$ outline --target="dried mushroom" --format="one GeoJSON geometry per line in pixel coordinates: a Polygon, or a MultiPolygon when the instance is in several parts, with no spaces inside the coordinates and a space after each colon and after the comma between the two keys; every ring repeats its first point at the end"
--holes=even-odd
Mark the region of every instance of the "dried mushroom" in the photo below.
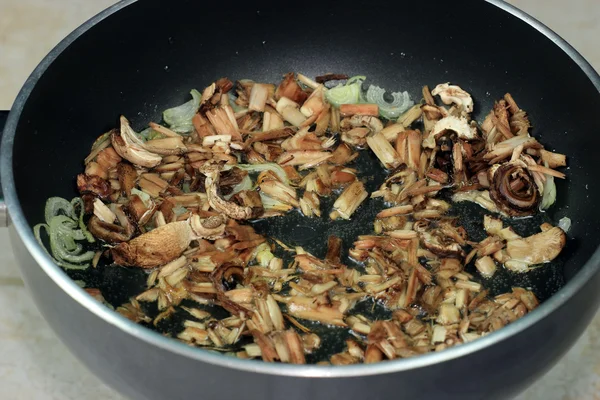
{"type": "Polygon", "coordinates": [[[242,220],[251,218],[253,212],[251,207],[243,206],[224,200],[218,193],[219,189],[218,185],[219,183],[220,175],[218,170],[214,168],[209,168],[205,170],[206,177],[205,184],[208,201],[211,207],[213,207],[216,211],[224,214],[231,218],[242,220]]]}
{"type": "Polygon", "coordinates": [[[461,112],[466,113],[471,113],[473,110],[473,100],[469,93],[465,91],[458,86],[454,85],[450,85],[449,83],[444,83],[436,86],[430,93],[434,96],[439,95],[443,103],[447,105],[454,104],[460,108],[461,112]]]}
{"type": "Polygon", "coordinates": [[[121,116],[120,120],[121,126],[120,131],[114,131],[111,135],[111,141],[114,149],[119,155],[133,164],[149,168],[157,166],[162,160],[161,156],[146,149],[145,145],[133,130],[129,124],[129,122],[125,117],[121,116]]]}
{"type": "MultiPolygon", "coordinates": [[[[472,119],[473,97],[460,87],[446,83],[422,90],[423,101],[416,105],[407,92],[388,93],[377,85],[362,89],[365,78],[330,73],[314,79],[289,72],[279,84],[221,78],[200,92],[192,90],[192,99],[163,113],[164,125],[153,123],[138,135],[123,116],[119,128],[98,137],[85,161],[85,172],[76,177],[80,197],[70,202],[52,197],[46,205],[46,222],[33,230],[41,244],[47,231],[52,255],[63,268],[96,268],[104,254],[109,265],[147,270],[146,289],[115,310],[126,317],[158,329],[176,313],[185,317],[176,340],[247,359],[304,364],[324,346],[322,364],[345,365],[411,357],[475,340],[524,316],[539,304],[533,291],[517,287],[493,297],[485,288],[502,267],[521,274],[556,259],[567,242],[564,230],[543,223],[542,232],[523,238],[504,222],[511,217],[528,216],[551,205],[557,196],[553,178],[565,178],[555,168],[566,166],[566,155],[548,151],[531,135],[529,118],[509,93],[497,101],[480,126],[472,119]],[[362,223],[364,214],[376,217],[346,250],[345,235],[329,235],[324,259],[256,232],[254,222],[297,210],[314,222],[346,227],[346,219],[362,223]],[[486,215],[482,223],[487,237],[474,243],[453,213],[452,202],[471,201],[500,216],[486,215]],[[371,192],[371,177],[364,177],[358,152],[371,151],[383,167],[384,182],[371,192]],[[342,329],[350,334],[342,351],[328,354],[321,329],[342,329]],[[103,250],[85,251],[84,243],[98,239],[103,250]],[[380,306],[390,313],[386,319],[365,310],[380,306]],[[371,214],[375,203],[372,199],[383,199],[384,207],[371,214]],[[157,313],[148,312],[142,303],[155,303],[157,313]],[[346,254],[359,264],[346,264],[346,254]]],[[[104,302],[99,289],[86,288],[90,294],[104,302]]]]}
{"type": "Polygon", "coordinates": [[[522,263],[529,265],[533,265],[545,263],[553,260],[559,255],[566,243],[566,236],[563,230],[558,227],[554,227],[548,230],[525,238],[512,240],[508,241],[506,247],[506,252],[511,261],[522,263]]]}
{"type": "Polygon", "coordinates": [[[216,215],[202,218],[198,215],[192,215],[190,222],[191,229],[194,239],[204,239],[215,240],[224,236],[227,219],[224,215],[216,215]]]}
{"type": "Polygon", "coordinates": [[[186,220],[179,222],[173,222],[159,227],[151,231],[141,235],[127,242],[123,242],[111,249],[111,253],[114,260],[117,264],[128,266],[138,266],[144,268],[152,268],[166,264],[178,257],[187,249],[192,239],[192,232],[189,224],[186,220]]]}
{"type": "Polygon", "coordinates": [[[471,140],[477,138],[478,136],[476,127],[472,126],[465,117],[447,116],[436,122],[427,138],[423,143],[424,147],[435,148],[435,141],[448,132],[452,132],[456,134],[459,139],[471,140]]]}

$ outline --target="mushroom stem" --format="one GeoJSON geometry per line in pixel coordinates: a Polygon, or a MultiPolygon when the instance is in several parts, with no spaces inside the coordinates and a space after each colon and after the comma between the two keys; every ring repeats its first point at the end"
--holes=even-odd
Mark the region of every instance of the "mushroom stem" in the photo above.
{"type": "Polygon", "coordinates": [[[231,218],[238,220],[250,219],[252,216],[252,208],[248,207],[240,206],[232,202],[229,202],[220,197],[218,193],[218,185],[220,177],[219,169],[212,167],[214,168],[205,168],[204,172],[206,176],[205,184],[208,201],[212,208],[221,213],[226,215],[231,218]]]}

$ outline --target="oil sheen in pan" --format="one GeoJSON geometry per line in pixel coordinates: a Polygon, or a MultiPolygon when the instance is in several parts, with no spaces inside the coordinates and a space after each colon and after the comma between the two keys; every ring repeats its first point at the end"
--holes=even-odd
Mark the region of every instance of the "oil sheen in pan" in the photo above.
{"type": "MultiPolygon", "coordinates": [[[[374,234],[373,222],[377,213],[385,206],[381,199],[367,199],[353,215],[351,220],[330,220],[329,216],[336,194],[321,200],[322,217],[305,218],[297,209],[283,216],[253,221],[252,224],[257,233],[276,239],[291,247],[298,246],[320,258],[326,255],[328,236],[335,235],[342,239],[342,262],[351,267],[362,268],[361,264],[348,257],[348,252],[359,235],[374,234]]],[[[475,276],[473,280],[479,282],[490,291],[491,296],[509,291],[516,286],[532,290],[540,301],[544,301],[559,290],[565,283],[563,268],[566,251],[553,261],[526,273],[516,273],[500,267],[491,279],[482,278],[472,263],[466,266],[465,270],[475,276]]],[[[97,267],[82,271],[66,271],[73,279],[85,282],[85,287],[99,288],[108,304],[115,308],[127,302],[131,298],[146,290],[147,273],[141,268],[113,266],[102,262],[97,267]]],[[[307,363],[313,363],[328,359],[331,355],[344,350],[345,340],[352,337],[348,328],[327,327],[315,322],[301,320],[303,324],[321,337],[321,347],[313,354],[307,356],[307,363]]],[[[453,203],[449,214],[459,217],[459,224],[467,230],[469,241],[480,241],[486,237],[483,227],[483,216],[490,213],[479,206],[469,202],[453,203]]],[[[376,190],[384,180],[387,174],[371,151],[360,151],[359,156],[351,166],[357,169],[359,178],[365,185],[366,190],[370,193],[376,190]]],[[[542,222],[552,222],[546,213],[539,213],[531,217],[518,219],[504,219],[505,224],[512,226],[519,235],[528,236],[539,232],[542,222]]],[[[192,317],[180,308],[170,318],[164,319],[155,326],[151,323],[142,325],[174,338],[183,328],[183,322],[192,317]]],[[[392,314],[384,307],[371,299],[357,304],[353,312],[362,314],[372,319],[387,319],[392,314]]],[[[205,309],[218,318],[224,318],[229,314],[219,307],[201,305],[184,299],[183,306],[205,309]]],[[[153,320],[159,313],[155,303],[141,302],[142,308],[153,320]]],[[[277,246],[277,256],[282,257],[286,266],[292,261],[291,255],[277,246]]],[[[242,341],[233,348],[219,351],[236,351],[247,342],[242,341]]]]}
{"type": "MultiPolygon", "coordinates": [[[[282,217],[260,220],[252,223],[257,233],[276,238],[289,246],[298,245],[321,259],[325,256],[327,239],[331,234],[341,238],[343,242],[343,261],[348,265],[360,265],[348,258],[347,252],[359,235],[373,234],[373,223],[376,215],[384,206],[381,199],[367,199],[352,216],[351,220],[330,220],[329,215],[335,196],[322,200],[322,216],[308,219],[299,212],[292,212],[282,217]]],[[[564,285],[565,281],[562,269],[565,255],[561,254],[557,259],[527,273],[516,273],[499,267],[492,279],[483,279],[471,263],[466,267],[466,271],[474,275],[474,280],[478,281],[494,295],[509,291],[514,286],[532,289],[540,301],[547,299],[564,285]]],[[[483,227],[483,216],[491,213],[472,202],[452,203],[449,214],[458,217],[460,226],[465,227],[470,241],[482,241],[486,236],[483,227]]],[[[361,151],[354,167],[359,171],[358,176],[365,184],[366,190],[370,193],[377,189],[384,180],[386,173],[375,156],[369,151],[361,151]]],[[[532,217],[513,219],[503,219],[504,223],[513,227],[518,234],[525,237],[540,232],[539,226],[544,222],[552,223],[546,213],[538,213],[532,217]]]]}

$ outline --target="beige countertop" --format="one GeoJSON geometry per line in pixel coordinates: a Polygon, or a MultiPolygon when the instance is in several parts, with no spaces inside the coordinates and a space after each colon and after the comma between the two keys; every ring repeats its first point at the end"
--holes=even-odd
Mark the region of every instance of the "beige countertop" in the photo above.
{"type": "MultiPolygon", "coordinates": [[[[92,375],[74,358],[54,335],[35,308],[26,291],[20,278],[9,243],[6,230],[0,231],[0,399],[41,399],[123,399],[92,375]]],[[[88,18],[115,2],[114,0],[0,0],[0,109],[9,109],[19,89],[34,67],[57,42],[88,18]]],[[[520,396],[519,400],[539,399],[554,400],[600,399],[600,313],[583,336],[564,358],[549,373],[520,396]]],[[[597,43],[600,32],[600,0],[513,0],[509,2],[525,10],[552,28],[578,49],[596,68],[600,71],[600,48],[597,43]]]]}

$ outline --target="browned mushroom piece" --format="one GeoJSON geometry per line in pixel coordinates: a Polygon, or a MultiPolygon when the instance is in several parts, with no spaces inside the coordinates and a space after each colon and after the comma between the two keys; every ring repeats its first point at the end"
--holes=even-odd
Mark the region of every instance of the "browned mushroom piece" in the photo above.
{"type": "MultiPolygon", "coordinates": [[[[448,215],[451,205],[441,194],[454,189],[453,201],[472,201],[503,217],[530,215],[535,212],[548,176],[565,177],[552,169],[566,165],[566,156],[548,151],[529,134],[529,118],[509,94],[496,104],[480,127],[472,120],[473,98],[459,87],[447,84],[423,88],[424,103],[414,105],[395,121],[381,121],[376,104],[334,106],[328,102],[323,82],[348,76],[327,74],[314,80],[301,74],[288,73],[279,85],[242,80],[236,82],[234,99],[229,93],[235,85],[224,77],[204,89],[198,110],[190,121],[194,130],[184,137],[168,127],[150,122],[149,127],[162,135],[144,141],[121,116],[119,129],[104,134],[85,161],[85,173],[77,176],[77,185],[89,217],[88,230],[107,246],[115,264],[148,268],[147,289],[116,310],[134,321],[158,324],[183,310],[195,318],[184,320],[177,338],[192,345],[228,352],[235,348],[237,357],[303,364],[322,339],[311,332],[318,323],[327,338],[326,325],[347,328],[356,336],[334,355],[324,346],[317,356],[327,364],[342,365],[409,357],[472,341],[525,315],[539,304],[533,292],[519,288],[493,297],[483,286],[488,282],[476,282],[468,265],[473,261],[479,274],[491,280],[499,265],[522,273],[555,259],[566,244],[565,231],[544,223],[539,234],[522,238],[501,220],[487,215],[482,224],[488,236],[476,244],[456,218],[448,215]],[[323,260],[301,248],[258,234],[248,219],[273,217],[298,208],[308,216],[353,219],[362,224],[365,214],[357,212],[361,205],[372,210],[371,198],[380,198],[385,205],[373,222],[373,234],[358,236],[346,254],[343,244],[350,238],[330,236],[323,260]],[[359,154],[357,147],[365,147],[387,168],[385,181],[376,189],[359,162],[350,164],[359,154]],[[376,301],[393,314],[388,318],[374,321],[354,305],[366,299],[376,301]],[[139,302],[155,302],[159,314],[153,319],[144,313],[139,302]],[[253,164],[278,163],[249,169],[263,171],[250,179],[242,162],[253,164]],[[181,302],[185,299],[224,308],[203,310],[181,302]],[[363,264],[360,269],[346,263],[347,256],[363,264]],[[284,252],[293,253],[293,262],[288,264],[284,252]]],[[[94,268],[103,252],[97,251],[91,264],[94,268]]]]}
{"type": "Polygon", "coordinates": [[[195,239],[207,239],[214,240],[224,236],[227,221],[227,217],[223,215],[219,215],[202,218],[198,215],[194,214],[190,219],[190,224],[194,238],[195,239]]]}
{"type": "Polygon", "coordinates": [[[96,239],[100,239],[110,244],[116,244],[129,241],[132,238],[134,231],[131,227],[127,226],[125,227],[112,223],[105,222],[101,220],[97,216],[93,215],[88,222],[88,229],[96,239]]]}
{"type": "Polygon", "coordinates": [[[79,174],[77,177],[77,187],[80,194],[92,193],[96,197],[103,199],[108,198],[113,192],[109,182],[101,177],[95,175],[79,174]]]}
{"type": "Polygon", "coordinates": [[[353,116],[345,118],[341,121],[341,128],[344,129],[362,127],[368,128],[372,134],[380,132],[384,128],[383,124],[380,119],[374,116],[362,115],[353,115],[353,116]]]}
{"type": "Polygon", "coordinates": [[[428,148],[434,148],[437,140],[448,132],[454,132],[459,139],[468,140],[472,140],[478,138],[477,129],[474,125],[469,123],[466,118],[463,117],[447,116],[436,122],[430,133],[423,142],[423,147],[428,148]]]}
{"type": "Polygon", "coordinates": [[[566,236],[563,230],[557,226],[553,228],[525,238],[511,240],[507,242],[506,251],[511,260],[504,263],[508,267],[515,262],[531,265],[535,265],[545,263],[554,260],[560,253],[566,243],[566,236]]]}
{"type": "Polygon", "coordinates": [[[221,172],[219,178],[219,186],[222,192],[225,187],[232,187],[242,182],[244,178],[248,175],[248,172],[243,170],[235,167],[228,170],[221,172]]]}
{"type": "Polygon", "coordinates": [[[157,208],[153,201],[150,199],[147,204],[137,195],[134,194],[129,197],[129,202],[123,206],[123,210],[126,214],[130,216],[133,221],[137,223],[138,226],[142,226],[146,224],[150,219],[153,215],[157,208]]]}
{"type": "Polygon", "coordinates": [[[245,207],[249,207],[252,209],[252,213],[251,218],[259,218],[265,212],[264,206],[261,200],[260,195],[256,190],[243,190],[234,195],[231,199],[232,201],[237,203],[241,206],[245,207]]]}
{"type": "Polygon", "coordinates": [[[428,120],[432,127],[438,121],[447,116],[448,116],[448,112],[445,108],[430,104],[425,104],[419,107],[421,111],[423,116],[428,120]]]}
{"type": "Polygon", "coordinates": [[[512,216],[525,216],[533,214],[537,210],[540,199],[540,194],[532,176],[528,170],[520,163],[505,163],[496,168],[490,168],[490,174],[489,178],[490,184],[490,197],[495,204],[503,211],[512,216]]]}
{"type": "Polygon", "coordinates": [[[125,266],[137,266],[143,268],[151,268],[163,265],[173,260],[181,255],[188,247],[192,239],[192,231],[188,221],[180,221],[166,224],[151,231],[143,234],[127,242],[124,242],[111,249],[112,258],[117,264],[125,266]]]}
{"type": "Polygon", "coordinates": [[[473,102],[472,98],[469,93],[468,93],[458,86],[454,85],[449,85],[449,83],[444,83],[436,86],[431,92],[432,95],[439,95],[443,103],[447,105],[454,104],[459,107],[462,112],[466,114],[473,112],[473,102]]]}
{"type": "Polygon", "coordinates": [[[434,229],[432,230],[419,232],[420,241],[423,246],[433,253],[441,257],[447,257],[464,258],[465,253],[461,246],[453,239],[446,235],[440,229],[434,229]]]}
{"type": "Polygon", "coordinates": [[[117,174],[120,185],[120,189],[128,198],[131,194],[131,189],[135,187],[135,183],[137,178],[137,172],[133,166],[129,163],[125,162],[120,162],[117,166],[117,174]]]}
{"type": "Polygon", "coordinates": [[[162,157],[145,149],[144,142],[138,137],[129,124],[129,122],[125,117],[121,116],[120,121],[121,126],[120,131],[113,131],[111,134],[111,141],[115,150],[120,156],[134,164],[144,167],[151,168],[157,166],[162,161],[162,157]]]}
{"type": "Polygon", "coordinates": [[[213,209],[220,213],[224,214],[231,218],[238,220],[244,220],[252,218],[253,212],[252,208],[247,206],[241,206],[233,202],[227,201],[219,196],[219,170],[213,166],[204,168],[202,171],[206,176],[205,185],[209,203],[213,209]]]}
{"type": "Polygon", "coordinates": [[[187,150],[187,148],[183,142],[183,137],[179,136],[173,137],[168,137],[157,139],[150,140],[144,143],[144,149],[154,154],[167,156],[170,155],[177,155],[184,154],[187,150]]]}
{"type": "Polygon", "coordinates": [[[333,264],[339,264],[341,260],[342,240],[338,237],[334,235],[330,235],[328,238],[327,252],[325,260],[333,264]]]}

